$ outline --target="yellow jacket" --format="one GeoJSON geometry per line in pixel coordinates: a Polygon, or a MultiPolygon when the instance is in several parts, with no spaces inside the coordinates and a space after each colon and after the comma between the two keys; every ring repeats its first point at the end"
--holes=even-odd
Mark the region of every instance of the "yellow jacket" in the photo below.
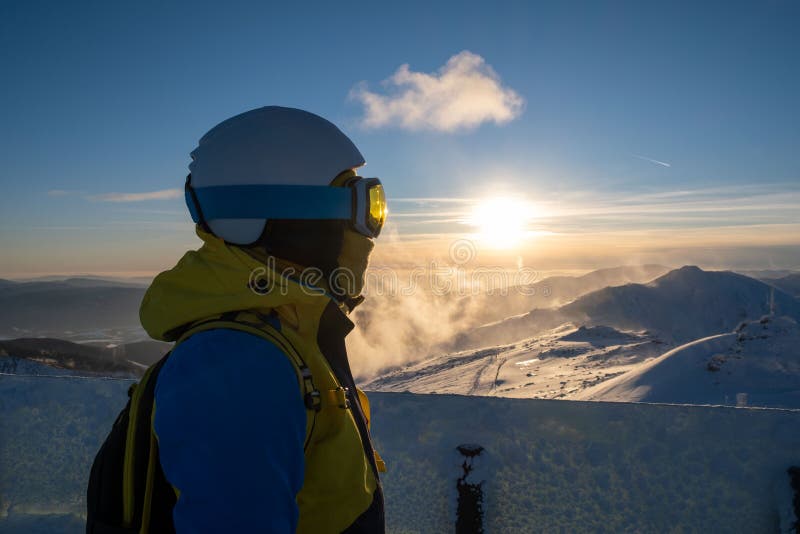
{"type": "MultiPolygon", "coordinates": [[[[365,395],[355,387],[345,351],[344,338],[354,326],[336,302],[319,288],[303,285],[212,235],[197,231],[204,244],[199,250],[187,252],[174,268],[158,275],[144,297],[140,312],[141,323],[153,338],[168,341],[180,340],[191,329],[192,334],[208,328],[233,328],[252,332],[276,344],[294,366],[306,398],[313,393],[315,402],[307,402],[305,470],[302,488],[296,498],[299,511],[298,532],[381,532],[383,528],[383,502],[378,473],[384,464],[373,450],[368,430],[369,406],[365,395]],[[304,365],[312,378],[304,380],[304,365]],[[239,326],[222,323],[234,319],[239,326]]],[[[235,355],[231,355],[231,365],[235,365],[235,355]]]]}

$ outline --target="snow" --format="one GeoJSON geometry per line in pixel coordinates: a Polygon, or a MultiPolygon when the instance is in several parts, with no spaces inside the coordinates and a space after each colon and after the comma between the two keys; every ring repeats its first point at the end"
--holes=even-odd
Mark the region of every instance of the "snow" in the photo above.
{"type": "Polygon", "coordinates": [[[625,332],[607,327],[576,327],[572,325],[562,325],[538,336],[512,344],[442,355],[382,375],[362,385],[367,390],[424,393],[446,393],[527,398],[567,398],[599,382],[634,369],[640,363],[661,355],[665,346],[659,339],[645,332],[625,332]]]}
{"type": "Polygon", "coordinates": [[[129,359],[126,359],[126,361],[140,369],[142,369],[142,371],[146,371],[147,370],[149,366],[129,359]]]}
{"type": "Polygon", "coordinates": [[[760,320],[741,323],[735,332],[704,337],[673,349],[648,332],[627,332],[607,327],[560,327],[539,336],[513,344],[438,356],[382,375],[362,385],[365,389],[377,391],[476,395],[527,398],[726,405],[737,405],[737,395],[745,394],[749,405],[768,407],[800,408],[800,328],[794,319],[787,317],[766,317],[760,320]]]}
{"type": "Polygon", "coordinates": [[[761,320],[742,323],[735,332],[707,337],[681,346],[631,372],[575,395],[576,399],[614,401],[670,402],[701,404],[728,404],[735,402],[737,394],[745,393],[750,405],[800,408],[800,328],[795,320],[787,317],[765,317],[761,320]]]}
{"type": "MultiPolygon", "coordinates": [[[[784,530],[794,519],[786,469],[800,462],[800,301],[777,288],[732,272],[706,272],[691,266],[674,270],[649,283],[607,287],[581,296],[575,287],[561,308],[542,309],[463,331],[450,349],[379,375],[360,385],[371,393],[374,442],[390,468],[384,477],[389,532],[444,532],[453,530],[456,480],[461,473],[457,446],[470,442],[486,448],[471,479],[484,478],[487,532],[664,531],[762,532],[784,530]]],[[[0,532],[79,532],[90,462],[126,399],[129,380],[78,377],[40,362],[1,356],[0,371],[0,532]]]]}
{"type": "Polygon", "coordinates": [[[0,375],[23,375],[46,376],[74,376],[82,374],[72,370],[55,367],[51,364],[56,362],[54,360],[43,357],[38,360],[33,360],[25,358],[20,358],[12,356],[4,356],[0,355],[0,375]]]}
{"type": "Polygon", "coordinates": [[[456,339],[453,348],[460,350],[507,343],[539,334],[567,322],[580,325],[611,327],[620,330],[647,330],[665,341],[678,345],[707,336],[732,331],[742,320],[753,320],[771,312],[772,304],[777,314],[789,316],[800,320],[800,301],[788,294],[761,281],[728,271],[705,271],[693,266],[685,266],[668,273],[647,284],[631,284],[604,288],[584,295],[569,304],[553,309],[533,309],[527,314],[462,332],[456,339]]]}
{"type": "Polygon", "coordinates": [[[363,388],[379,391],[475,395],[529,398],[737,405],[743,403],[759,406],[800,408],[800,301],[763,282],[731,272],[709,272],[689,266],[670,272],[648,284],[631,284],[594,291],[557,310],[540,310],[465,332],[455,345],[475,347],[437,355],[381,374],[363,383],[363,388]]]}
{"type": "MultiPolygon", "coordinates": [[[[787,468],[800,462],[800,411],[767,409],[536,400],[438,395],[371,393],[374,444],[387,462],[389,471],[383,475],[389,532],[425,533],[453,531],[456,481],[461,472],[456,446],[471,442],[486,448],[480,459],[480,478],[484,480],[486,533],[609,531],[614,532],[772,532],[791,518],[787,468]]],[[[0,532],[33,532],[33,525],[51,532],[80,532],[86,481],[93,456],[125,400],[130,381],[44,377],[0,376],[0,532]]]]}

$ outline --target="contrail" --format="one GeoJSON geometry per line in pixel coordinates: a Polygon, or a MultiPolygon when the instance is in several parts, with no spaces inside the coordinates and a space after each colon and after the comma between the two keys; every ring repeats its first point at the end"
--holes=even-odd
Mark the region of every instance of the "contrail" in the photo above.
{"type": "Polygon", "coordinates": [[[671,164],[666,162],[661,161],[644,156],[635,154],[632,155],[635,157],[652,163],[666,167],[671,167],[671,164]]]}

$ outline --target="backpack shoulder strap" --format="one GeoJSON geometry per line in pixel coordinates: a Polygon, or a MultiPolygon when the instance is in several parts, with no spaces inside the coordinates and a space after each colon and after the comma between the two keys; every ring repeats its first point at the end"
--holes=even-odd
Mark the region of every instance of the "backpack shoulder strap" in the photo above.
{"type": "MultiPolygon", "coordinates": [[[[273,343],[288,357],[297,374],[305,406],[310,411],[317,412],[321,411],[321,395],[319,390],[315,387],[311,371],[300,354],[288,339],[280,332],[278,320],[257,312],[249,311],[231,313],[192,325],[177,341],[176,346],[196,333],[209,330],[222,328],[246,332],[262,338],[273,343]]],[[[310,429],[307,428],[307,446],[310,429]]]]}
{"type": "MultiPolygon", "coordinates": [[[[170,520],[168,516],[165,521],[162,516],[170,513],[177,496],[162,473],[158,459],[158,445],[153,428],[154,407],[154,393],[158,375],[172,352],[171,350],[157,363],[148,369],[138,384],[132,386],[130,394],[129,416],[123,465],[123,526],[139,530],[140,534],[146,534],[152,527],[170,520]]],[[[316,421],[316,416],[321,408],[320,392],[315,388],[311,371],[298,351],[268,318],[251,312],[240,312],[209,319],[191,326],[180,337],[173,348],[193,335],[203,331],[222,328],[247,332],[271,342],[286,355],[296,371],[307,412],[305,450],[309,444],[316,421]]]]}
{"type": "Polygon", "coordinates": [[[151,473],[149,457],[154,453],[152,425],[153,406],[156,378],[171,353],[170,351],[157,363],[149,368],[139,382],[129,390],[130,400],[128,407],[128,422],[123,461],[122,486],[122,498],[123,526],[129,528],[140,528],[143,532],[147,531],[148,522],[142,521],[150,512],[151,495],[147,495],[147,486],[151,486],[155,473],[151,473]],[[147,465],[147,470],[142,469],[147,465]]]}

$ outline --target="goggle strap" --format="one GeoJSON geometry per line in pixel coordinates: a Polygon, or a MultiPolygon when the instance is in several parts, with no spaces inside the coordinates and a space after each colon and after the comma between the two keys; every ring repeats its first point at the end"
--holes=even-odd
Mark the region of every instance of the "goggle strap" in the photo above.
{"type": "Polygon", "coordinates": [[[192,219],[195,223],[200,225],[205,231],[210,232],[210,228],[208,226],[194,189],[191,185],[191,173],[187,177],[185,185],[185,201],[190,213],[192,219]]]}

